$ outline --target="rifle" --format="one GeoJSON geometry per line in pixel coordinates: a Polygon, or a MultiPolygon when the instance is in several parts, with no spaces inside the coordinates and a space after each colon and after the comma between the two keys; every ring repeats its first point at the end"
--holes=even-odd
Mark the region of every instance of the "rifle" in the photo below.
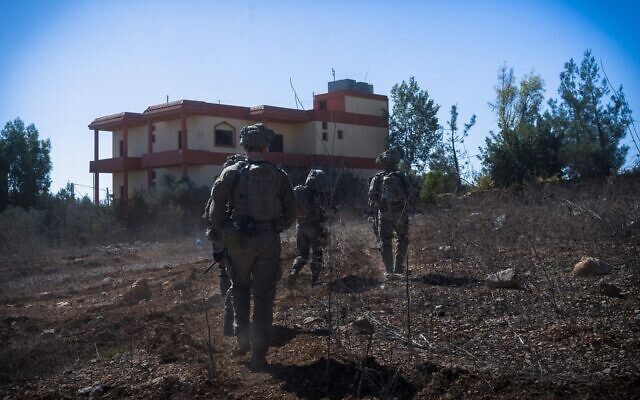
{"type": "Polygon", "coordinates": [[[226,254],[226,248],[222,250],[217,252],[213,252],[213,260],[209,266],[207,267],[203,273],[203,275],[207,273],[217,264],[219,264],[226,254]]]}

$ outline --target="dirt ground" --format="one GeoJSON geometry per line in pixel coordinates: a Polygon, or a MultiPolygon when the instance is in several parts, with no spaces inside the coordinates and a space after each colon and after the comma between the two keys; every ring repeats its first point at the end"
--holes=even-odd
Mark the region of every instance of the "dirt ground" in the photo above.
{"type": "MultiPolygon", "coordinates": [[[[275,307],[273,337],[266,372],[252,373],[248,367],[248,357],[231,356],[233,341],[221,335],[222,298],[219,292],[217,270],[202,274],[210,262],[207,246],[198,247],[191,238],[169,243],[129,243],[53,252],[47,258],[0,264],[0,399],[48,398],[159,399],[231,398],[328,399],[355,398],[602,398],[625,399],[640,398],[640,249],[638,182],[631,184],[604,184],[598,187],[539,190],[534,193],[480,194],[460,199],[444,198],[439,206],[418,211],[412,218],[409,276],[385,277],[374,237],[365,216],[337,215],[331,224],[333,244],[327,252],[322,286],[310,287],[310,272],[305,268],[295,290],[287,290],[284,277],[280,282],[275,307]],[[617,298],[602,293],[601,277],[576,277],[570,273],[581,256],[596,256],[612,268],[604,280],[622,290],[617,298]],[[490,289],[485,286],[486,274],[515,267],[522,281],[521,289],[490,289]],[[152,297],[133,304],[125,300],[132,283],[141,278],[148,280],[152,297]],[[407,292],[412,302],[408,313],[407,292]]],[[[295,255],[292,232],[283,235],[283,270],[287,271],[295,255]]]]}

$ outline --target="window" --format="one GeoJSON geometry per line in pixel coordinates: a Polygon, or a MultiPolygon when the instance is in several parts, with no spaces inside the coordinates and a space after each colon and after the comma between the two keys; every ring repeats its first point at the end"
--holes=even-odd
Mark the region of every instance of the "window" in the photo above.
{"type": "Polygon", "coordinates": [[[279,153],[283,152],[283,136],[279,134],[276,134],[272,139],[270,143],[269,150],[271,152],[277,152],[279,153]]]}
{"type": "Polygon", "coordinates": [[[152,134],[152,143],[155,143],[156,142],[156,138],[155,134],[152,134]]]}
{"type": "Polygon", "coordinates": [[[124,190],[124,186],[121,185],[120,188],[120,202],[124,202],[125,195],[124,190]]]}
{"type": "Polygon", "coordinates": [[[322,123],[322,128],[323,130],[327,130],[328,128],[328,122],[324,121],[322,123]]]}
{"type": "Polygon", "coordinates": [[[337,133],[338,140],[339,139],[343,139],[344,135],[344,134],[342,130],[338,130],[337,133]]]}
{"type": "Polygon", "coordinates": [[[182,131],[178,131],[178,145],[177,147],[179,150],[182,149],[182,131]]]}
{"type": "Polygon", "coordinates": [[[319,101],[319,109],[324,110],[328,109],[327,108],[327,102],[326,100],[323,100],[319,101]]]}
{"type": "Polygon", "coordinates": [[[124,151],[124,147],[123,140],[120,140],[119,143],[119,157],[123,157],[124,151]]]}
{"type": "Polygon", "coordinates": [[[322,139],[323,141],[327,141],[328,139],[328,135],[327,131],[323,131],[322,134],[322,139]]]}
{"type": "Polygon", "coordinates": [[[233,139],[234,139],[234,135],[232,130],[222,129],[215,129],[215,145],[218,146],[234,146],[233,139]]]}

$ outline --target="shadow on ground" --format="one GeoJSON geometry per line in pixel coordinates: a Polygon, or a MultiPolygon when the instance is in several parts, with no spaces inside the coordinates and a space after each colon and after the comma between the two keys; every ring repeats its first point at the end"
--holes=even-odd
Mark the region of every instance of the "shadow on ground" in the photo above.
{"type": "Polygon", "coordinates": [[[471,277],[465,276],[450,276],[430,273],[428,274],[419,276],[415,278],[415,281],[425,284],[436,286],[461,287],[479,284],[483,281],[471,277]]]}
{"type": "Polygon", "coordinates": [[[364,397],[409,399],[414,397],[418,389],[395,369],[390,367],[380,365],[374,358],[368,357],[364,363],[364,376],[360,374],[361,367],[353,362],[345,363],[330,359],[321,358],[313,363],[301,366],[291,365],[274,364],[269,367],[268,373],[278,380],[283,382],[281,389],[304,399],[341,399],[345,397],[364,397]]]}

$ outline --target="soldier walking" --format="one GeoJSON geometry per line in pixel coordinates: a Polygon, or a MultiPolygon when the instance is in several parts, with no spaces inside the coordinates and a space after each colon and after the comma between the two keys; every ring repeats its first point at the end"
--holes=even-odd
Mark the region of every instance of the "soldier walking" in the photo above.
{"type": "Polygon", "coordinates": [[[227,250],[227,271],[231,280],[231,290],[235,321],[234,326],[237,343],[233,353],[243,355],[251,351],[251,366],[255,371],[266,367],[266,354],[269,346],[276,286],[282,274],[280,263],[281,246],[279,233],[291,226],[296,217],[295,201],[290,182],[286,173],[265,159],[274,132],[262,124],[244,126],[240,133],[240,143],[244,149],[246,160],[238,162],[224,169],[212,188],[213,205],[210,209],[210,219],[214,228],[222,230],[227,250]],[[251,330],[249,320],[250,306],[252,296],[254,306],[251,330]]]}
{"type": "Polygon", "coordinates": [[[375,161],[383,164],[384,170],[375,175],[370,183],[369,192],[369,204],[378,214],[378,222],[379,236],[382,242],[381,253],[386,273],[403,273],[408,245],[409,208],[415,200],[415,193],[408,179],[404,173],[398,170],[398,166],[401,159],[401,155],[398,149],[389,149],[378,156],[375,161]],[[394,232],[397,238],[397,243],[394,264],[393,241],[394,232]]]}
{"type": "MultiPolygon", "coordinates": [[[[223,336],[234,336],[233,321],[234,323],[234,316],[231,291],[230,290],[231,284],[226,267],[226,248],[221,231],[213,227],[208,215],[213,204],[212,196],[210,197],[205,207],[205,211],[203,215],[207,226],[206,233],[207,238],[212,242],[212,247],[213,267],[216,263],[219,268],[219,286],[221,295],[223,299],[223,336]]],[[[246,160],[241,154],[235,154],[226,158],[223,169],[240,161],[246,160]]],[[[229,210],[229,204],[226,209],[229,210]]]]}
{"type": "Polygon", "coordinates": [[[294,188],[297,210],[297,224],[296,241],[298,254],[292,266],[288,281],[289,288],[293,287],[300,271],[309,260],[310,252],[312,250],[312,260],[310,266],[312,274],[311,285],[315,287],[319,282],[319,277],[323,264],[323,248],[328,242],[328,232],[324,224],[329,204],[329,178],[323,170],[310,170],[304,185],[299,185],[294,188]]]}

